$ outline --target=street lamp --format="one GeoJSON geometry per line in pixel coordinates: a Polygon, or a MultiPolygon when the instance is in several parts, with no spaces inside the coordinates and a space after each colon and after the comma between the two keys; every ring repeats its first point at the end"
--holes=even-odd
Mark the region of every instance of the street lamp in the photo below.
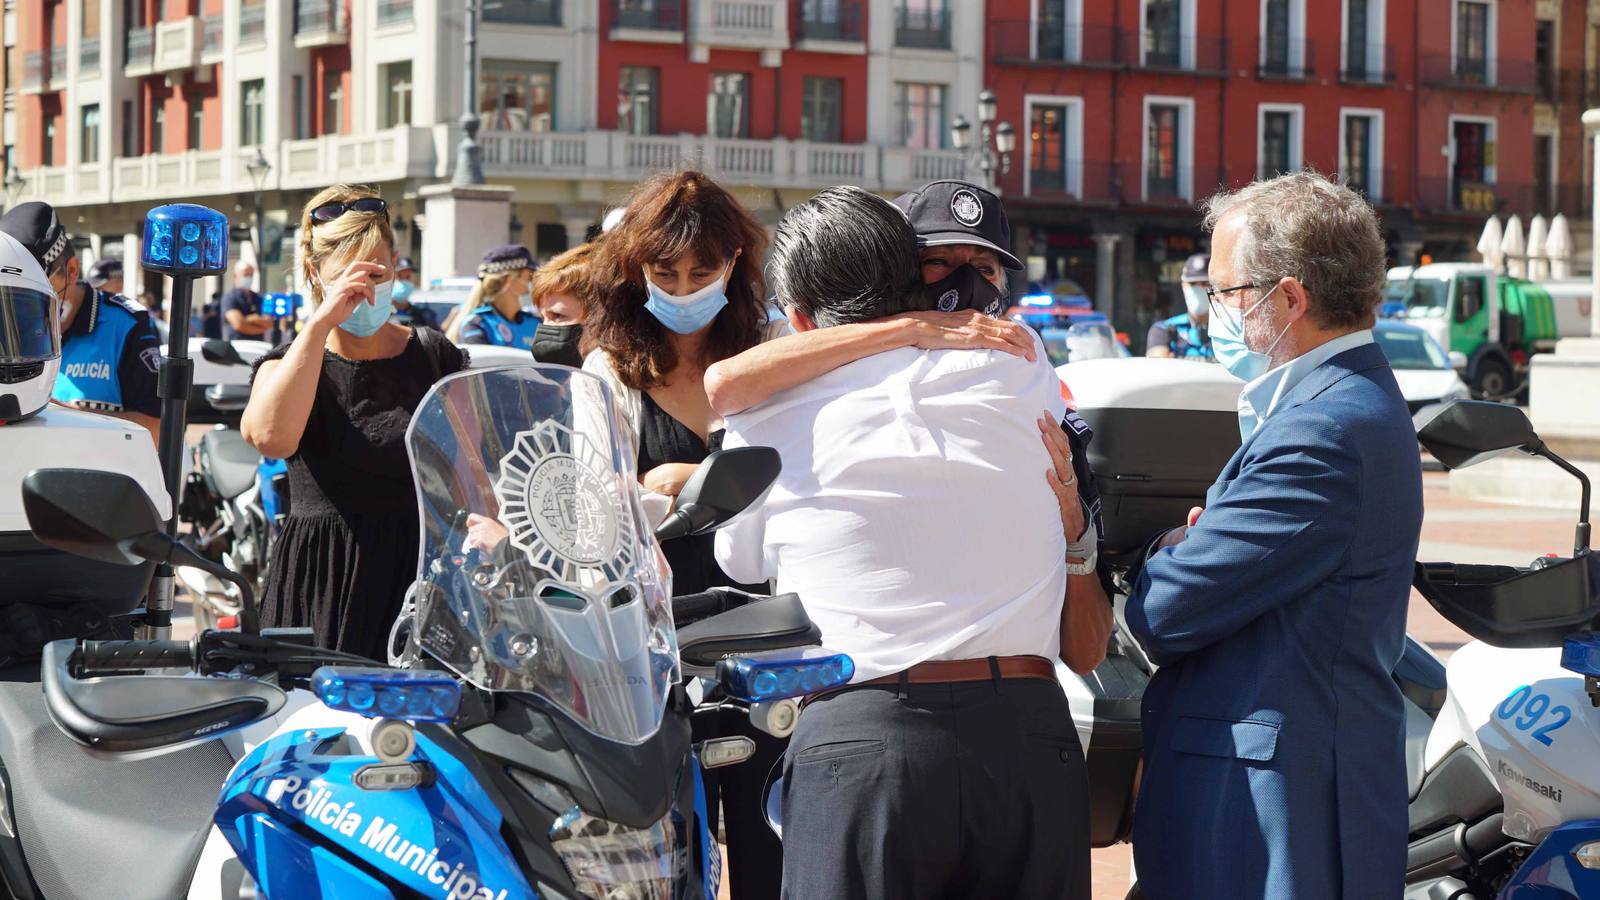
{"type": "Polygon", "coordinates": [[[455,185],[481,185],[485,183],[481,160],[481,150],[476,139],[481,122],[477,114],[478,103],[477,82],[478,0],[466,0],[465,16],[466,32],[464,111],[461,120],[463,135],[458,151],[456,169],[452,180],[455,185]]]}
{"type": "MultiPolygon", "coordinates": [[[[265,245],[264,211],[263,196],[266,180],[272,168],[261,147],[257,144],[255,157],[247,163],[246,168],[254,183],[255,242],[257,261],[256,265],[258,284],[265,289],[269,284],[267,277],[267,253],[265,245]]],[[[282,341],[281,325],[275,317],[271,340],[275,346],[282,341]]]]}
{"type": "Polygon", "coordinates": [[[979,95],[977,104],[979,124],[977,143],[973,142],[973,125],[965,116],[957,115],[951,125],[952,146],[963,153],[967,161],[975,163],[982,172],[984,185],[993,189],[997,175],[1003,175],[1009,171],[1011,156],[1015,149],[1016,137],[1014,128],[1007,122],[995,124],[998,114],[998,99],[991,90],[985,89],[979,95]]]}
{"type": "Polygon", "coordinates": [[[3,184],[7,197],[7,206],[14,205],[19,195],[26,185],[26,179],[21,176],[16,167],[12,166],[6,173],[3,184]]]}

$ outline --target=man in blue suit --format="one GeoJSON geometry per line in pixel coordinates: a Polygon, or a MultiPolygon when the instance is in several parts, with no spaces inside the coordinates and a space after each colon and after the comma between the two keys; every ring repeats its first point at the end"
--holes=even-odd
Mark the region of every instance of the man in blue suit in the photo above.
{"type": "Polygon", "coordinates": [[[1145,770],[1133,828],[1136,869],[1149,900],[1172,898],[1387,898],[1402,894],[1407,835],[1402,695],[1390,675],[1402,652],[1409,588],[1423,515],[1419,453],[1405,402],[1371,330],[1384,284],[1385,249],[1373,211],[1357,194],[1316,174],[1299,173],[1255,184],[1210,200],[1212,339],[1217,359],[1248,382],[1239,398],[1242,445],[1185,527],[1164,535],[1140,573],[1126,608],[1126,622],[1159,667],[1144,697],[1145,770]]]}

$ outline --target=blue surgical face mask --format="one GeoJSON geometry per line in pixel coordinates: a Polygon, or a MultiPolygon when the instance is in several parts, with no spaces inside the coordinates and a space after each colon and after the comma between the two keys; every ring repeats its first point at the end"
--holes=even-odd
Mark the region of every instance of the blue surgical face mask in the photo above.
{"type": "Polygon", "coordinates": [[[393,281],[393,299],[396,304],[408,303],[410,297],[414,290],[414,287],[409,281],[393,281]]]}
{"type": "Polygon", "coordinates": [[[339,327],[358,337],[367,337],[377,332],[389,319],[394,310],[392,296],[394,282],[390,281],[375,285],[373,303],[361,302],[345,322],[340,323],[339,327]]]}
{"type": "Polygon", "coordinates": [[[1277,284],[1247,309],[1242,310],[1236,315],[1230,315],[1225,311],[1210,317],[1208,333],[1216,360],[1235,376],[1247,382],[1254,380],[1271,368],[1270,353],[1288,330],[1288,324],[1264,351],[1255,351],[1248,348],[1243,332],[1245,318],[1268,300],[1277,289],[1277,284]]]}
{"type": "Polygon", "coordinates": [[[708,326],[722,309],[728,305],[724,284],[731,273],[731,264],[723,276],[697,291],[687,295],[675,296],[667,293],[650,281],[648,273],[644,276],[649,297],[644,307],[665,327],[678,334],[692,334],[708,326]]]}

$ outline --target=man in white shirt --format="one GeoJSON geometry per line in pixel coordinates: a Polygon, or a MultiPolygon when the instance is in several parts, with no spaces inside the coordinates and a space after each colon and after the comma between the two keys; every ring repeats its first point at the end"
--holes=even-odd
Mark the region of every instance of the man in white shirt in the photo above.
{"type": "MultiPolygon", "coordinates": [[[[1067,549],[1055,496],[1039,482],[1052,463],[1043,434],[1065,413],[1058,380],[1042,351],[1033,362],[1004,352],[900,348],[852,362],[728,419],[725,446],[772,445],[783,458],[783,472],[765,504],[717,535],[718,563],[738,580],[777,579],[779,590],[798,593],[830,648],[851,654],[858,671],[849,689],[809,698],[784,761],[784,895],[791,897],[1089,897],[1085,769],[1064,695],[1054,678],[1068,580],[1067,549]]],[[[769,272],[797,331],[846,324],[918,308],[923,302],[915,233],[903,213],[887,201],[854,187],[826,190],[786,215],[775,236],[769,272]]]]}

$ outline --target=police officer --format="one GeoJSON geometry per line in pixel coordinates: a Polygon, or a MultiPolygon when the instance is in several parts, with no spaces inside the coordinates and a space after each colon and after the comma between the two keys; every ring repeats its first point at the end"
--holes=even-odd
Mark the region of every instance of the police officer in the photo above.
{"type": "Polygon", "coordinates": [[[1209,253],[1196,253],[1186,260],[1181,277],[1186,313],[1155,323],[1148,332],[1146,356],[1215,361],[1208,333],[1209,303],[1206,291],[1210,286],[1208,273],[1209,253]]]}
{"type": "Polygon", "coordinates": [[[529,310],[532,275],[535,267],[531,252],[524,245],[512,244],[493,248],[484,254],[478,270],[479,281],[458,324],[452,326],[458,332],[449,336],[459,344],[482,344],[532,350],[539,321],[529,310]]]}
{"type": "Polygon", "coordinates": [[[394,319],[401,324],[417,327],[439,328],[437,318],[433,311],[426,307],[413,305],[411,299],[416,290],[416,275],[414,262],[407,256],[398,256],[395,261],[396,274],[392,291],[392,301],[395,309],[394,319]]]}
{"type": "Polygon", "coordinates": [[[0,217],[0,230],[15,238],[36,258],[61,302],[61,365],[51,398],[64,405],[105,413],[144,425],[155,437],[159,429],[160,402],[157,396],[157,377],[161,356],[159,336],[143,307],[119,295],[96,290],[81,279],[81,263],[71,251],[69,238],[51,205],[34,201],[15,206],[0,217]]]}

